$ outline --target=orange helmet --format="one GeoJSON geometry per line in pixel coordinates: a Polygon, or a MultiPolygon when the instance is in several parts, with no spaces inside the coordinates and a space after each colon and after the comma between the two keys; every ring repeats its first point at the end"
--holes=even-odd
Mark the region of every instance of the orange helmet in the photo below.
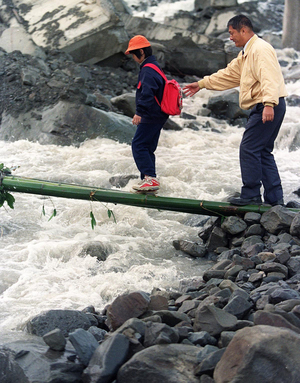
{"type": "Polygon", "coordinates": [[[135,35],[129,42],[129,44],[127,49],[125,52],[125,54],[129,54],[132,50],[143,48],[151,46],[151,45],[147,39],[144,36],[140,35],[135,35]]]}

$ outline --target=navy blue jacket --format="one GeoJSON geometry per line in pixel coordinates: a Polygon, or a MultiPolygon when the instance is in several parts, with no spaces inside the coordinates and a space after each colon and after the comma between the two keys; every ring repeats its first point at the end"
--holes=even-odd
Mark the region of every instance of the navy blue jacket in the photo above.
{"type": "Polygon", "coordinates": [[[161,103],[165,82],[161,75],[153,69],[149,67],[145,67],[145,64],[152,63],[157,66],[161,69],[154,55],[150,55],[152,56],[147,57],[141,65],[140,68],[136,93],[136,114],[142,117],[141,123],[159,122],[160,121],[165,122],[168,117],[168,115],[161,111],[160,107],[155,99],[155,95],[160,103],[161,103]]]}

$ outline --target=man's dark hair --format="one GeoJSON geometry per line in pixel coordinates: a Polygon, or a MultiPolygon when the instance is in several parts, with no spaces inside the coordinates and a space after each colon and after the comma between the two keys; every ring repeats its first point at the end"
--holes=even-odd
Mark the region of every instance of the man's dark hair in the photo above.
{"type": "Polygon", "coordinates": [[[141,56],[140,49],[143,49],[145,55],[145,59],[146,58],[152,55],[152,48],[150,45],[149,47],[141,48],[133,50],[128,53],[133,54],[135,54],[136,55],[138,59],[140,59],[142,55],[141,56]]]}
{"type": "Polygon", "coordinates": [[[253,27],[252,23],[248,17],[244,15],[240,14],[242,15],[238,15],[232,18],[228,21],[227,27],[231,26],[234,29],[238,31],[240,31],[243,27],[247,27],[250,28],[251,31],[253,31],[253,27]]]}

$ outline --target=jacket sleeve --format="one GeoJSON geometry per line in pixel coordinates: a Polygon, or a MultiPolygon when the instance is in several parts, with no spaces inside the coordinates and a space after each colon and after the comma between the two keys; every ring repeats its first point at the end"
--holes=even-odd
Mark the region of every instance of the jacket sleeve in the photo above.
{"type": "Polygon", "coordinates": [[[228,64],[226,68],[220,70],[213,74],[209,76],[205,76],[199,83],[200,88],[206,87],[204,88],[211,90],[223,90],[230,89],[236,87],[240,85],[241,71],[241,64],[240,60],[243,59],[239,56],[234,59],[228,64]]]}
{"type": "Polygon", "coordinates": [[[141,92],[137,101],[136,108],[136,114],[142,116],[146,113],[147,114],[151,113],[154,103],[157,104],[155,97],[157,95],[160,85],[156,77],[153,69],[144,68],[141,70],[140,81],[141,92]]]}

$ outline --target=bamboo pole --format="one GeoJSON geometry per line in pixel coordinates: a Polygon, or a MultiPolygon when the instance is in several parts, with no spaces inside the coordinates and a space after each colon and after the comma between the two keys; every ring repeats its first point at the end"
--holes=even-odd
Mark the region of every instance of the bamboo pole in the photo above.
{"type": "MultiPolygon", "coordinates": [[[[166,197],[140,194],[134,194],[117,190],[113,190],[70,184],[32,179],[8,175],[9,176],[2,176],[2,190],[9,192],[16,192],[50,196],[74,199],[114,203],[155,209],[181,212],[195,214],[213,216],[224,216],[237,215],[242,216],[247,212],[252,212],[263,213],[269,210],[271,206],[265,205],[259,205],[235,206],[231,205],[227,202],[218,202],[179,198],[166,197]]],[[[294,211],[299,211],[299,209],[290,209],[294,211]]]]}

